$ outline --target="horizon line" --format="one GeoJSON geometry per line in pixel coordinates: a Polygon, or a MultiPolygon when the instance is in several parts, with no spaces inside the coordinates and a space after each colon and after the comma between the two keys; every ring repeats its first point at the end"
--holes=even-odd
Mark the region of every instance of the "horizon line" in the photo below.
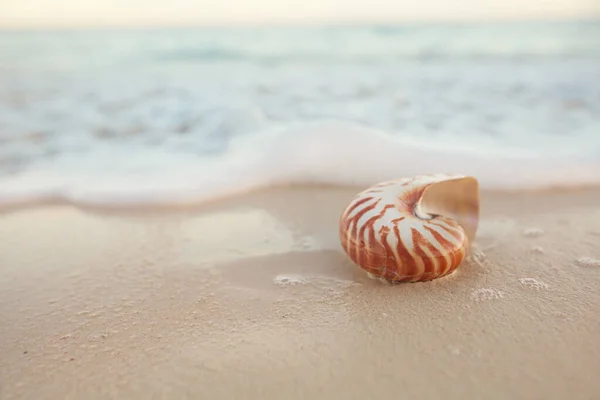
{"type": "Polygon", "coordinates": [[[578,16],[539,16],[535,17],[529,16],[512,16],[453,18],[382,19],[372,20],[326,20],[314,19],[309,21],[297,20],[280,21],[232,22],[222,22],[208,23],[204,21],[191,21],[187,22],[181,21],[165,22],[156,24],[146,23],[135,24],[127,23],[85,24],[78,25],[74,24],[54,25],[56,24],[5,25],[0,22],[0,31],[63,31],[86,30],[129,30],[194,29],[204,28],[211,29],[236,28],[240,29],[259,28],[345,27],[376,26],[402,25],[406,26],[415,25],[460,25],[469,24],[474,25],[496,23],[539,23],[600,22],[600,12],[594,15],[578,16]]]}

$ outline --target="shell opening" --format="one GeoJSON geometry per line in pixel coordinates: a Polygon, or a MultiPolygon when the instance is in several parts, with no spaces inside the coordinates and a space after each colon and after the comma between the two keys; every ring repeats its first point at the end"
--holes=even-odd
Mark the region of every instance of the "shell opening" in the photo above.
{"type": "Polygon", "coordinates": [[[420,203],[417,203],[414,208],[413,212],[416,217],[421,219],[424,220],[430,220],[436,217],[433,215],[427,213],[422,210],[419,204],[420,203]]]}
{"type": "Polygon", "coordinates": [[[475,238],[478,227],[480,207],[479,192],[479,185],[476,179],[472,177],[458,177],[437,182],[432,184],[426,188],[420,200],[415,207],[415,213],[420,219],[422,214],[426,215],[425,219],[431,219],[438,215],[454,219],[463,228],[470,243],[472,244],[475,238]]]}

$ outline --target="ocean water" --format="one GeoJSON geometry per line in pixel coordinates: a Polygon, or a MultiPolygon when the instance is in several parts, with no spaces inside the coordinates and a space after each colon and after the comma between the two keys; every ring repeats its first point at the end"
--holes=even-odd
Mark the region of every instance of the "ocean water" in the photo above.
{"type": "Polygon", "coordinates": [[[367,185],[400,176],[440,172],[474,174],[484,188],[523,189],[552,185],[569,186],[600,183],[600,21],[570,21],[376,26],[348,26],[60,31],[0,31],[0,204],[55,198],[93,205],[179,203],[208,200],[260,186],[289,182],[367,185]]]}

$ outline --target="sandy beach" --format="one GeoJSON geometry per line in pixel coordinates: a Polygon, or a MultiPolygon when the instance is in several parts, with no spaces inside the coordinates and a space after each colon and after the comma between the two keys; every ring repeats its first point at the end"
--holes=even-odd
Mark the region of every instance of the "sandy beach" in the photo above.
{"type": "Polygon", "coordinates": [[[347,259],[338,243],[338,214],[359,188],[291,187],[259,191],[201,207],[170,210],[115,211],[83,210],[64,204],[5,211],[0,217],[0,398],[5,399],[423,399],[600,399],[600,188],[520,194],[482,192],[482,218],[475,250],[453,275],[431,282],[389,285],[370,279],[347,259]]]}

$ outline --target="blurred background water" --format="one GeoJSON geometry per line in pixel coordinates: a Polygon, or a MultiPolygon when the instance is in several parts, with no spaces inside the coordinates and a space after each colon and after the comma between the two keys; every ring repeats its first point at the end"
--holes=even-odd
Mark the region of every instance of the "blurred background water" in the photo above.
{"type": "MultiPolygon", "coordinates": [[[[257,140],[243,143],[261,145],[260,134],[270,128],[321,120],[354,122],[384,131],[390,135],[418,140],[424,145],[447,146],[457,144],[492,149],[530,149],[551,154],[569,152],[586,156],[600,153],[600,20],[547,22],[452,23],[270,27],[49,30],[7,30],[0,32],[0,170],[4,176],[50,168],[69,156],[92,165],[103,157],[105,169],[107,153],[135,157],[158,150],[163,154],[199,158],[226,154],[234,138],[256,135],[257,140]],[[98,148],[106,150],[99,157],[98,148]]],[[[296,140],[301,140],[302,130],[295,129],[296,140]]],[[[331,141],[322,141],[321,146],[332,146],[331,141]]],[[[164,169],[164,162],[154,169],[164,169]]]]}

